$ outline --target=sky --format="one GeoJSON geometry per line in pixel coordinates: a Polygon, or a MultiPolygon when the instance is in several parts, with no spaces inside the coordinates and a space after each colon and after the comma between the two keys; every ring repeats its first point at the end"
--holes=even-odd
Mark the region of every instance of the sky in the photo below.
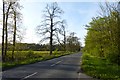
{"type": "MultiPolygon", "coordinates": [[[[66,29],[67,27],[67,33],[74,32],[76,33],[76,36],[80,38],[80,41],[84,47],[84,39],[87,33],[87,30],[85,29],[85,25],[89,23],[92,19],[92,17],[98,16],[97,15],[99,10],[99,6],[98,2],[58,2],[59,7],[65,12],[63,13],[65,14],[61,15],[62,19],[65,19],[67,23],[66,29]]],[[[35,28],[42,23],[39,23],[43,20],[42,15],[43,15],[43,11],[45,7],[48,2],[31,2],[27,1],[25,2],[21,2],[21,6],[22,4],[24,8],[23,8],[21,12],[23,15],[23,25],[25,26],[26,30],[26,35],[24,35],[25,37],[23,41],[23,42],[28,43],[26,42],[33,43],[38,43],[40,40],[40,36],[36,34],[35,28]]]]}
{"type": "MultiPolygon", "coordinates": [[[[77,37],[81,38],[80,39],[81,44],[82,42],[82,46],[86,45],[84,44],[85,40],[84,42],[85,37],[87,34],[87,30],[84,28],[86,28],[85,25],[89,24],[89,23],[92,19],[92,18],[97,16],[98,15],[100,14],[98,13],[100,9],[99,7],[99,3],[103,1],[105,2],[105,0],[88,0],[90,1],[84,0],[85,1],[81,0],[73,0],[75,1],[71,0],[67,1],[65,0],[59,1],[61,0],[57,0],[58,2],[58,6],[65,12],[63,13],[65,14],[61,15],[62,19],[65,19],[67,23],[66,30],[67,28],[67,33],[69,34],[71,32],[75,32],[77,37]]],[[[21,0],[20,3],[23,7],[21,10],[21,12],[23,16],[23,24],[26,30],[26,34],[24,36],[24,40],[23,38],[22,42],[27,43],[40,43],[38,42],[42,39],[41,38],[38,34],[37,35],[35,30],[37,26],[41,24],[40,22],[43,20],[43,11],[45,8],[47,3],[51,3],[53,1],[51,0],[44,0],[44,2],[41,1],[43,0],[21,0]]],[[[1,26],[0,28],[0,33],[1,31],[1,26]]],[[[113,1],[115,0],[110,0],[113,1]]]]}

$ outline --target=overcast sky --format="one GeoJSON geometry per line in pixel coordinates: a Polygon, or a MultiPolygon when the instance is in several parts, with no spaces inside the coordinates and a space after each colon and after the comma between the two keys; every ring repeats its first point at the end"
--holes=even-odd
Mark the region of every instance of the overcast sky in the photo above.
{"type": "MultiPolygon", "coordinates": [[[[64,2],[64,0],[61,2],[58,0],[59,1],[58,4],[60,8],[64,11],[64,14],[62,16],[63,19],[66,19],[67,23],[67,29],[68,33],[71,32],[75,32],[77,36],[78,37],[79,37],[82,44],[84,47],[84,39],[87,33],[86,28],[85,30],[85,25],[89,23],[93,17],[95,17],[100,13],[98,13],[100,9],[99,7],[99,3],[100,2],[91,0],[88,2],[85,0],[84,2],[82,1],[77,1],[73,2],[73,0],[72,0],[68,2],[64,2]]],[[[43,2],[39,0],[21,0],[20,4],[24,7],[22,8],[21,12],[23,16],[23,24],[26,29],[26,34],[23,36],[25,37],[23,41],[21,42],[30,43],[38,43],[41,38],[37,35],[36,34],[35,30],[36,26],[40,25],[40,23],[43,19],[42,20],[43,10],[44,10],[47,3],[50,3],[46,1],[43,2]]],[[[105,0],[101,0],[103,1],[105,0]]],[[[1,28],[0,30],[1,32],[1,28]]]]}

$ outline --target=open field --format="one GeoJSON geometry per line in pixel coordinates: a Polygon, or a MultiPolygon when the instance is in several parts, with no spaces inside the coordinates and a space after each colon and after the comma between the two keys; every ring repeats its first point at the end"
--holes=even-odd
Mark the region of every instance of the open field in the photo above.
{"type": "Polygon", "coordinates": [[[2,66],[3,70],[8,68],[12,68],[13,67],[22,65],[27,64],[36,63],[34,62],[42,61],[54,58],[69,54],[73,53],[71,52],[57,51],[53,51],[53,54],[51,55],[49,55],[49,51],[34,51],[28,50],[30,51],[15,51],[14,58],[14,62],[12,59],[12,52],[10,51],[8,51],[7,56],[6,62],[2,63],[2,66]]]}

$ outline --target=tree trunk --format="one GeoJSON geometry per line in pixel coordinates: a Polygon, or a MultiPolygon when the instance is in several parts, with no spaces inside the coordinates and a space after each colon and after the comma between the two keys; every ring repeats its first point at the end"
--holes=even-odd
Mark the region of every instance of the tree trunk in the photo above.
{"type": "Polygon", "coordinates": [[[2,61],[4,62],[5,61],[4,48],[4,34],[5,22],[5,8],[4,10],[5,6],[4,0],[3,1],[3,23],[2,36],[2,61]]]}
{"type": "Polygon", "coordinates": [[[53,39],[52,36],[53,38],[53,19],[51,17],[51,23],[50,30],[51,28],[50,37],[50,55],[52,55],[52,51],[53,47],[52,43],[53,39]]]}
{"type": "Polygon", "coordinates": [[[14,53],[16,40],[16,28],[17,30],[16,25],[16,12],[14,10],[14,28],[13,41],[13,45],[12,56],[12,60],[14,60],[14,53]]]}
{"type": "Polygon", "coordinates": [[[66,36],[65,27],[64,30],[64,51],[66,51],[66,36]]]}
{"type": "Polygon", "coordinates": [[[11,5],[12,5],[12,3],[11,1],[7,10],[6,14],[5,27],[5,32],[6,36],[5,41],[5,57],[6,57],[8,45],[7,46],[8,40],[8,36],[7,27],[8,17],[9,13],[8,15],[11,5]]]}

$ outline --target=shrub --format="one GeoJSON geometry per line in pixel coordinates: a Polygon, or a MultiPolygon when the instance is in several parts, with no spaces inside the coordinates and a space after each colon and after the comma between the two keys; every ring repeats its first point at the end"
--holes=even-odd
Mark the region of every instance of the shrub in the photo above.
{"type": "Polygon", "coordinates": [[[34,52],[31,50],[30,49],[27,53],[27,56],[25,56],[30,58],[34,56],[34,52]]]}
{"type": "Polygon", "coordinates": [[[110,62],[115,63],[120,65],[120,61],[119,63],[120,59],[120,55],[117,53],[109,53],[107,56],[107,58],[110,62]]]}
{"type": "Polygon", "coordinates": [[[90,54],[86,53],[84,53],[82,57],[82,59],[87,60],[89,60],[91,56],[90,54]]]}
{"type": "Polygon", "coordinates": [[[55,49],[54,52],[54,54],[58,54],[58,49],[55,49]]]}

